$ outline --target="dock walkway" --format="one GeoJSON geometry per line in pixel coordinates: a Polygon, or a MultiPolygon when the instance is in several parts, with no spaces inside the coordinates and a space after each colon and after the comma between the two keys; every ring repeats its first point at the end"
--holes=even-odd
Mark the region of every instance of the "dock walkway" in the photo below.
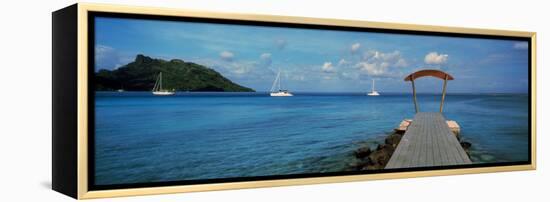
{"type": "Polygon", "coordinates": [[[457,139],[450,130],[442,114],[438,112],[418,112],[415,116],[411,124],[406,131],[389,161],[385,167],[386,169],[397,168],[428,167],[439,166],[471,164],[471,161],[457,139]]]}

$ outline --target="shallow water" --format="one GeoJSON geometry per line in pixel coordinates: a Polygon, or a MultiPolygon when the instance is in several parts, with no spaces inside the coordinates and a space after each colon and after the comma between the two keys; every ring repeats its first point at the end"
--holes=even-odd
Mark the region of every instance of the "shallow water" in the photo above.
{"type": "MultiPolygon", "coordinates": [[[[269,97],[267,93],[179,93],[175,96],[165,97],[152,96],[149,92],[126,92],[122,93],[96,92],[95,179],[97,185],[113,184],[255,176],[344,171],[353,160],[352,151],[365,141],[372,142],[382,141],[386,134],[392,131],[403,118],[413,118],[414,112],[411,95],[401,94],[387,94],[377,97],[370,97],[357,93],[295,93],[294,97],[269,97]]],[[[476,163],[509,162],[524,161],[528,160],[528,96],[519,94],[482,94],[452,95],[446,97],[444,112],[447,119],[456,120],[461,126],[461,136],[472,144],[472,160],[476,163]]],[[[440,96],[419,94],[420,111],[438,111],[440,96]]]]}

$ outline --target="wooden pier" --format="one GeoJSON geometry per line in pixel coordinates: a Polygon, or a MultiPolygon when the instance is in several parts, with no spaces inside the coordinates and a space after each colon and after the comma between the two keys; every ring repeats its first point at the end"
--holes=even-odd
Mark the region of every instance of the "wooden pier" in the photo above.
{"type": "Polygon", "coordinates": [[[438,166],[460,165],[472,163],[468,156],[461,146],[458,140],[451,130],[441,112],[418,112],[407,128],[396,149],[385,167],[386,169],[397,168],[429,167],[438,166]]]}

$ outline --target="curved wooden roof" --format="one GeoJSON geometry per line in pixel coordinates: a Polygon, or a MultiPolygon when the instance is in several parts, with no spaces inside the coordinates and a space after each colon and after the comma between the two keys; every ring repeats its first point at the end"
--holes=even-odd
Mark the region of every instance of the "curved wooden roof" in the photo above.
{"type": "Polygon", "coordinates": [[[447,80],[454,80],[454,78],[450,75],[442,71],[438,70],[434,70],[428,69],[430,70],[421,70],[413,73],[405,77],[404,81],[409,81],[414,80],[421,77],[430,76],[438,78],[445,80],[446,75],[447,76],[447,80]]]}

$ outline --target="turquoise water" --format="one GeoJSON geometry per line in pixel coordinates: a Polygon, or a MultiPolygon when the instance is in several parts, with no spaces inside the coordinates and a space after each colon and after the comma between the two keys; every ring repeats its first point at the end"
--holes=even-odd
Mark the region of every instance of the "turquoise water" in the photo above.
{"type": "MultiPolygon", "coordinates": [[[[122,93],[98,92],[96,96],[95,175],[96,185],[100,185],[240,177],[332,172],[345,171],[353,160],[352,151],[365,142],[379,142],[405,118],[413,118],[414,112],[411,95],[401,94],[387,94],[377,97],[370,97],[357,93],[295,93],[295,97],[269,97],[267,93],[179,93],[175,96],[163,97],[153,96],[148,92],[126,92],[122,93]]],[[[479,94],[457,95],[451,94],[446,97],[444,112],[447,119],[455,120],[461,125],[462,137],[472,144],[472,160],[476,163],[528,161],[528,96],[519,94],[479,94]]],[[[440,96],[419,94],[420,111],[438,111],[440,96]]]]}

